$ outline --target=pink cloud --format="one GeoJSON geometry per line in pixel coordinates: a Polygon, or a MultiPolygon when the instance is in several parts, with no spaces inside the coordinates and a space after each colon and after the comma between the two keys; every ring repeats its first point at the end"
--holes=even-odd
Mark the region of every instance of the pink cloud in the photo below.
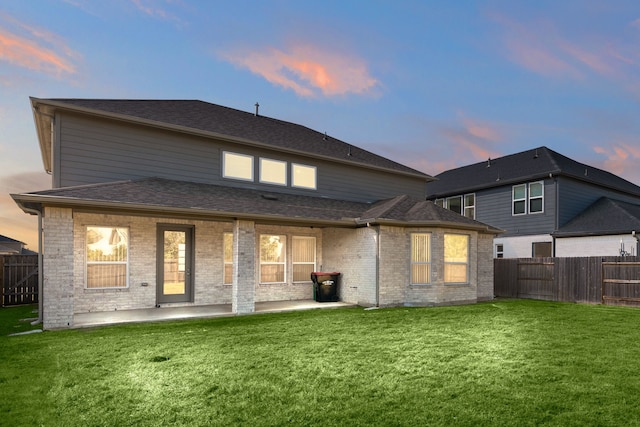
{"type": "MultiPolygon", "coordinates": [[[[169,11],[165,8],[157,6],[160,2],[161,6],[163,2],[161,2],[150,0],[131,0],[134,6],[140,11],[153,18],[165,21],[171,21],[181,26],[185,25],[185,22],[177,15],[169,11]]],[[[170,0],[165,0],[163,5],[168,6],[175,2],[170,0]]]]}
{"type": "Polygon", "coordinates": [[[338,96],[350,93],[359,94],[369,93],[379,84],[378,80],[372,77],[369,73],[366,65],[362,59],[348,55],[322,49],[316,46],[307,44],[297,44],[284,51],[274,48],[263,49],[259,50],[237,51],[220,54],[224,59],[238,66],[245,68],[261,76],[272,83],[294,91],[301,96],[309,97],[321,94],[325,96],[338,96]]]}
{"type": "Polygon", "coordinates": [[[614,143],[608,147],[598,146],[593,147],[593,151],[606,157],[602,163],[601,168],[624,178],[640,186],[640,170],[637,169],[640,162],[640,148],[637,144],[621,143],[614,143]]]}
{"type": "Polygon", "coordinates": [[[20,22],[5,14],[0,14],[0,22],[4,22],[5,27],[13,27],[13,32],[6,28],[0,29],[0,59],[18,66],[32,70],[58,76],[65,74],[76,74],[76,67],[73,61],[78,55],[69,48],[58,36],[45,30],[29,26],[20,22]]]}

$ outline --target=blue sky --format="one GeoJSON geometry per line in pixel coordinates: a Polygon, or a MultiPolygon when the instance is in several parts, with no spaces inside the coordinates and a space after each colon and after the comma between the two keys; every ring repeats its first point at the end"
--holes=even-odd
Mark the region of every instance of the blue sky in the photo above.
{"type": "Polygon", "coordinates": [[[542,146],[640,184],[640,4],[637,0],[472,1],[332,0],[316,1],[72,0],[0,0],[0,233],[21,240],[36,248],[35,219],[21,212],[7,194],[48,189],[51,181],[43,170],[28,97],[61,98],[200,99],[250,112],[259,101],[261,114],[301,124],[434,175],[451,168],[542,146]]]}

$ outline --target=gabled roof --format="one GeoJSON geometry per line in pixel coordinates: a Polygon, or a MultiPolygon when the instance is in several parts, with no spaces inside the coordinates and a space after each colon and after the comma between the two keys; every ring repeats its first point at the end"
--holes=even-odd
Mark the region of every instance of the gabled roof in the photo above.
{"type": "Polygon", "coordinates": [[[558,237],[567,237],[597,235],[604,235],[627,234],[633,231],[640,233],[640,205],[633,204],[604,197],[602,197],[595,202],[569,222],[554,233],[553,236],[558,237]]]}
{"type": "Polygon", "coordinates": [[[0,235],[0,244],[3,243],[15,243],[24,244],[23,242],[13,239],[3,235],[0,235]]]}
{"type": "Polygon", "coordinates": [[[432,199],[440,197],[467,193],[489,188],[546,178],[550,176],[564,176],[630,194],[640,196],[640,187],[609,172],[575,161],[544,146],[538,148],[449,170],[435,176],[437,181],[427,183],[427,198],[432,199]]]}
{"type": "Polygon", "coordinates": [[[273,223],[314,225],[319,226],[356,227],[368,224],[388,223],[410,226],[442,226],[476,230],[487,233],[499,233],[500,230],[469,219],[437,206],[433,203],[402,196],[372,204],[368,203],[337,200],[319,197],[274,193],[257,190],[154,178],[60,188],[22,194],[12,194],[13,198],[20,207],[41,210],[43,205],[64,206],[102,212],[194,217],[205,219],[229,220],[239,218],[273,223]]]}
{"type": "Polygon", "coordinates": [[[198,100],[142,100],[120,99],[45,99],[31,98],[45,169],[50,171],[51,129],[50,125],[52,114],[56,111],[70,111],[166,129],[222,139],[245,145],[273,148],[283,151],[337,161],[419,177],[428,181],[434,179],[429,175],[329,136],[301,125],[214,104],[198,100]]]}

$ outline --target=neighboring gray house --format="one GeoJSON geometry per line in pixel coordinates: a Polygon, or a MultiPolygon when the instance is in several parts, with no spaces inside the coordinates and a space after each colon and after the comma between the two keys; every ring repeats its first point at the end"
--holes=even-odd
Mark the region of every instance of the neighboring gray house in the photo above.
{"type": "Polygon", "coordinates": [[[302,126],[201,101],[60,99],[30,99],[45,169],[52,175],[52,189],[11,196],[25,212],[39,215],[43,234],[42,314],[45,329],[74,326],[74,316],[81,313],[172,306],[230,304],[234,313],[251,313],[256,302],[313,299],[312,271],[340,271],[339,299],[364,306],[429,305],[473,302],[493,298],[492,240],[500,230],[441,208],[425,200],[425,186],[433,177],[302,126]]]}
{"type": "Polygon", "coordinates": [[[541,256],[616,256],[622,253],[637,255],[636,232],[640,233],[640,187],[613,174],[575,161],[546,147],[534,149],[446,171],[436,176],[437,181],[427,183],[427,199],[466,216],[506,231],[494,240],[494,256],[507,258],[541,256]]]}
{"type": "Polygon", "coordinates": [[[25,243],[8,237],[0,234],[0,255],[36,255],[37,253],[29,250],[24,247],[25,243]]]}

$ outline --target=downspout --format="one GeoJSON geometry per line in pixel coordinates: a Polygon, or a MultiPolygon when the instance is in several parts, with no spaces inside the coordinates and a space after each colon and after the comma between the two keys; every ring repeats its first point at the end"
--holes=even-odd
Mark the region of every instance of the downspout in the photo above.
{"type": "Polygon", "coordinates": [[[38,320],[31,323],[34,325],[38,324],[43,322],[43,255],[42,251],[43,241],[42,216],[41,212],[35,209],[24,207],[23,206],[23,210],[28,213],[37,215],[38,219],[38,320]]]}
{"type": "Polygon", "coordinates": [[[376,288],[375,303],[375,307],[379,307],[380,303],[380,255],[381,251],[380,234],[381,236],[380,229],[380,225],[376,225],[376,242],[377,240],[376,249],[376,266],[375,264],[376,272],[375,276],[376,278],[376,288]]]}

